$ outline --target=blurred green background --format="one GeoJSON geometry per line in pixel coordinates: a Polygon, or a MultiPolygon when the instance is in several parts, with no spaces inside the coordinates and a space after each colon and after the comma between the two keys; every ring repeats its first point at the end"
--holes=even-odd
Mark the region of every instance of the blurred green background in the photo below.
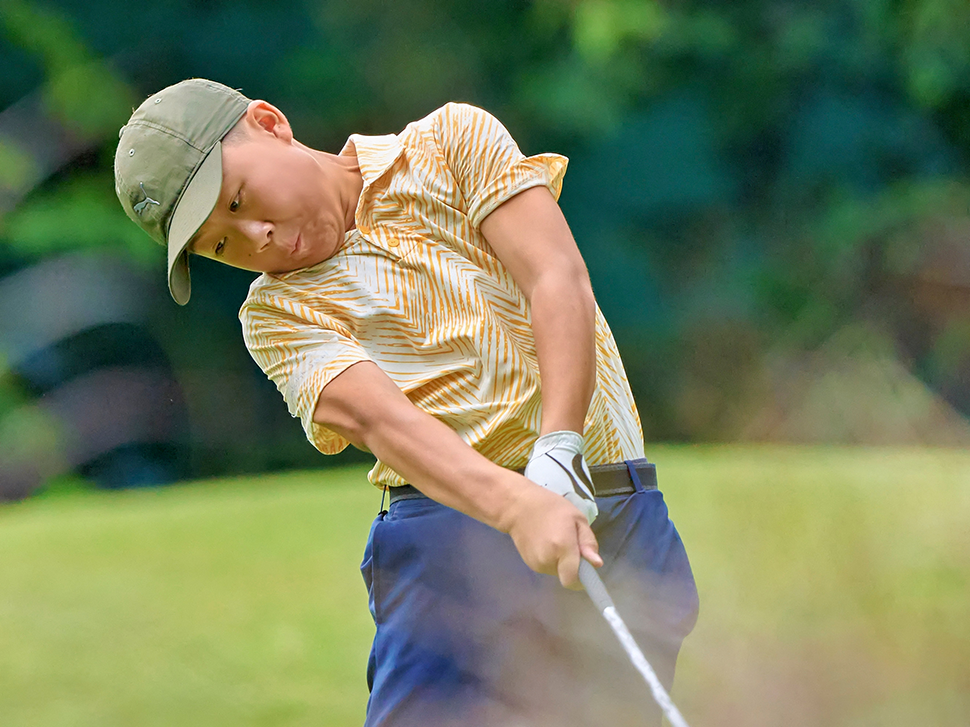
{"type": "Polygon", "coordinates": [[[0,511],[0,724],[357,724],[362,710],[367,613],[354,569],[376,502],[362,479],[362,453],[321,458],[243,348],[236,316],[252,275],[195,260],[192,303],[180,309],[164,289],[164,252],[126,219],[113,193],[111,166],[119,128],[145,96],[189,76],[211,77],[283,108],[304,143],[335,152],[350,133],[390,133],[452,99],[475,103],[498,115],[528,154],[554,150],[571,158],[561,201],[625,360],[647,439],[700,579],[704,611],[682,661],[678,699],[699,724],[877,725],[970,723],[967,614],[970,610],[970,459],[970,5],[964,0],[771,1],[505,0],[161,1],[136,5],[109,0],[0,0],[0,500],[27,500],[0,511]],[[103,492],[227,475],[240,479],[143,492],[103,492]]]}
{"type": "Polygon", "coordinates": [[[970,441],[970,182],[970,6],[962,0],[765,1],[656,3],[627,0],[261,2],[152,2],[0,0],[0,383],[0,462],[8,463],[7,493],[29,492],[53,476],[73,471],[107,486],[321,465],[244,349],[235,316],[252,275],[196,260],[193,304],[179,309],[164,293],[163,251],[126,219],[113,195],[111,166],[118,130],[142,98],[190,75],[211,77],[280,106],[305,143],[336,152],[350,133],[391,133],[450,99],[480,104],[503,120],[526,152],[559,151],[571,159],[561,203],[590,268],[594,287],[623,353],[648,440],[967,446],[970,441]],[[93,401],[100,402],[100,420],[90,421],[93,401]]]}

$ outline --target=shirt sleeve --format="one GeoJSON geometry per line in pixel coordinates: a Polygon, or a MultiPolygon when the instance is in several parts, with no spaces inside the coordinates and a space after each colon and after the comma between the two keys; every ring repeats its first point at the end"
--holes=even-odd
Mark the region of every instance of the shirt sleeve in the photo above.
{"type": "Polygon", "coordinates": [[[449,103],[440,109],[435,118],[435,140],[446,164],[454,176],[465,206],[465,214],[476,229],[488,215],[509,198],[532,187],[546,186],[558,201],[561,190],[562,182],[568,161],[566,157],[556,154],[542,154],[528,157],[523,154],[508,131],[494,116],[477,107],[460,103],[449,103]]]}
{"type": "Polygon", "coordinates": [[[246,301],[239,313],[245,344],[256,363],[275,384],[282,395],[292,416],[300,419],[308,439],[323,454],[337,454],[351,443],[336,433],[314,422],[313,417],[319,395],[327,384],[354,363],[371,360],[362,347],[342,325],[316,310],[271,296],[264,296],[246,301]]]}

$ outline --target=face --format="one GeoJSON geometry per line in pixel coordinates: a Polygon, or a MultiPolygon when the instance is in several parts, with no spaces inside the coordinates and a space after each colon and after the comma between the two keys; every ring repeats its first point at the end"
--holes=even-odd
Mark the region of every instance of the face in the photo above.
{"type": "Polygon", "coordinates": [[[243,128],[223,145],[223,178],[221,191],[215,207],[193,239],[190,251],[235,267],[257,272],[282,273],[314,265],[332,256],[342,244],[346,230],[352,226],[356,200],[353,194],[353,178],[342,158],[317,152],[295,141],[283,114],[265,102],[254,102],[243,118],[243,128]]]}

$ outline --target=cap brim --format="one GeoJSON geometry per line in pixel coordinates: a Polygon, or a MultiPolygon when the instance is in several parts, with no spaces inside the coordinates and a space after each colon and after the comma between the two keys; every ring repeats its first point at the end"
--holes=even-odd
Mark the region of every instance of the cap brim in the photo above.
{"type": "Polygon", "coordinates": [[[168,279],[170,294],[179,305],[185,305],[189,300],[191,293],[187,246],[189,242],[211,213],[218,199],[222,184],[222,159],[221,142],[217,142],[197,170],[181,196],[173,214],[168,237],[168,279]]]}

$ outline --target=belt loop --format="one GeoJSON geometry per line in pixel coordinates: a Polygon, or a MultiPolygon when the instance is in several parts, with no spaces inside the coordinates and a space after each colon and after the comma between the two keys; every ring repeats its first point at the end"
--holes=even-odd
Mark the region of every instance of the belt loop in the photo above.
{"type": "Polygon", "coordinates": [[[628,471],[636,492],[642,493],[646,492],[639,478],[636,468],[635,461],[629,460],[624,460],[624,464],[626,465],[628,471]]]}

